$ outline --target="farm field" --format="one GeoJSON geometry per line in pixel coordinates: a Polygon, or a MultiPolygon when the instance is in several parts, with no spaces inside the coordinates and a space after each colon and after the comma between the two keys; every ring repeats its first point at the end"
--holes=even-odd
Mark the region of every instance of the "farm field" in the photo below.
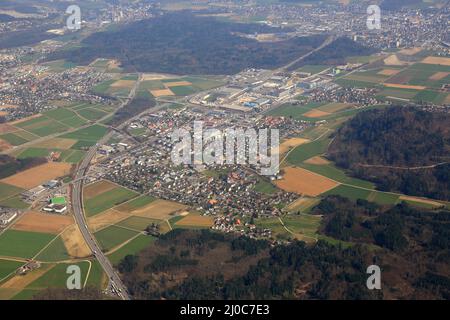
{"type": "Polygon", "coordinates": [[[41,291],[47,288],[66,288],[67,275],[66,270],[69,265],[76,265],[80,267],[81,271],[81,281],[82,285],[91,286],[95,288],[102,289],[104,286],[104,275],[96,262],[83,261],[82,262],[67,264],[63,263],[46,265],[42,268],[36,270],[31,273],[39,272],[41,273],[25,284],[17,283],[16,286],[19,292],[13,296],[13,300],[28,300],[41,291]]]}
{"type": "Polygon", "coordinates": [[[355,201],[359,199],[362,199],[367,200],[369,196],[371,193],[371,191],[350,186],[346,185],[339,185],[323,194],[324,196],[331,195],[337,195],[349,198],[350,199],[355,201]]]}
{"type": "Polygon", "coordinates": [[[320,155],[326,152],[328,145],[331,140],[327,138],[316,140],[299,146],[290,153],[287,158],[287,162],[293,165],[300,165],[306,160],[318,155],[320,155]]]}
{"type": "Polygon", "coordinates": [[[363,180],[347,176],[343,170],[338,168],[332,163],[324,164],[315,164],[307,163],[308,160],[310,161],[312,159],[308,159],[303,163],[298,166],[306,169],[315,173],[319,174],[343,184],[349,184],[361,187],[363,188],[374,189],[375,187],[373,183],[363,180]]]}
{"type": "Polygon", "coordinates": [[[93,216],[111,208],[138,196],[136,192],[126,189],[122,187],[116,186],[117,187],[107,191],[99,194],[91,198],[85,199],[84,203],[85,211],[86,215],[89,217],[93,216]]]}
{"type": "Polygon", "coordinates": [[[144,217],[154,219],[165,220],[176,215],[176,213],[186,209],[186,206],[175,202],[164,200],[157,200],[141,208],[128,212],[135,216],[144,217]]]}
{"type": "Polygon", "coordinates": [[[0,200],[4,200],[11,197],[24,191],[24,189],[11,185],[5,184],[7,183],[0,182],[0,200]]]}
{"type": "Polygon", "coordinates": [[[209,228],[213,226],[214,220],[211,216],[203,216],[199,214],[195,213],[189,213],[189,214],[185,216],[180,220],[175,223],[175,227],[190,228],[209,228]]]}
{"type": "Polygon", "coordinates": [[[61,232],[70,225],[74,223],[73,217],[68,216],[51,214],[47,214],[38,212],[31,211],[26,213],[13,225],[12,229],[14,230],[29,231],[46,233],[57,234],[61,232]]]}
{"type": "Polygon", "coordinates": [[[302,138],[291,138],[282,142],[279,147],[279,154],[282,155],[286,153],[291,150],[291,149],[303,144],[310,142],[310,140],[302,138]]]}
{"type": "Polygon", "coordinates": [[[320,198],[301,197],[292,203],[288,206],[285,208],[290,212],[296,212],[300,211],[302,213],[306,213],[313,207],[320,202],[320,198]]]}
{"type": "Polygon", "coordinates": [[[154,97],[169,96],[184,96],[196,93],[202,91],[212,89],[220,86],[224,84],[222,81],[198,77],[182,77],[178,78],[166,77],[151,77],[147,78],[153,80],[148,80],[144,79],[140,86],[140,91],[144,90],[151,93],[154,97]]]}
{"type": "Polygon", "coordinates": [[[62,240],[67,251],[70,256],[74,258],[82,258],[87,257],[91,255],[91,251],[85,241],[77,225],[73,224],[66,229],[61,235],[61,240],[62,240]]]}
{"type": "Polygon", "coordinates": [[[254,189],[255,191],[266,194],[272,194],[276,192],[277,192],[277,188],[270,182],[263,179],[262,179],[255,185],[254,189]]]}
{"type": "Polygon", "coordinates": [[[149,236],[144,235],[140,235],[130,241],[126,244],[108,255],[108,257],[112,264],[116,266],[126,255],[133,255],[138,253],[142,250],[149,246],[150,244],[156,240],[156,238],[149,236]]]}
{"type": "Polygon", "coordinates": [[[327,178],[313,173],[308,171],[301,168],[293,167],[287,167],[283,169],[284,170],[283,179],[279,180],[275,182],[278,187],[283,190],[309,196],[317,196],[337,186],[337,183],[327,178]]]}
{"type": "Polygon", "coordinates": [[[24,262],[8,260],[0,259],[0,281],[12,273],[24,264],[24,262]]]}
{"type": "Polygon", "coordinates": [[[46,262],[52,262],[68,260],[71,258],[61,238],[62,237],[58,237],[52,241],[36,258],[36,260],[46,262]]]}
{"type": "Polygon", "coordinates": [[[94,235],[98,241],[103,250],[106,252],[120,245],[139,234],[139,233],[131,230],[116,226],[110,226],[95,233],[94,235]]]}
{"type": "Polygon", "coordinates": [[[70,129],[69,127],[45,115],[40,115],[42,116],[35,117],[31,119],[18,122],[13,125],[31,133],[40,137],[44,137],[50,135],[64,132],[70,129]]]}
{"type": "Polygon", "coordinates": [[[47,181],[68,175],[70,173],[72,166],[71,164],[63,163],[49,162],[26,170],[1,180],[2,183],[9,184],[19,188],[25,189],[27,190],[38,186],[47,181]]]}
{"type": "Polygon", "coordinates": [[[6,230],[0,237],[0,256],[16,257],[21,258],[31,258],[35,255],[47,245],[55,236],[51,234],[13,230],[6,230]]]}
{"type": "Polygon", "coordinates": [[[106,127],[99,125],[92,125],[92,126],[80,129],[76,131],[64,135],[60,138],[72,139],[86,141],[93,141],[95,142],[99,140],[106,134],[108,130],[106,127]]]}

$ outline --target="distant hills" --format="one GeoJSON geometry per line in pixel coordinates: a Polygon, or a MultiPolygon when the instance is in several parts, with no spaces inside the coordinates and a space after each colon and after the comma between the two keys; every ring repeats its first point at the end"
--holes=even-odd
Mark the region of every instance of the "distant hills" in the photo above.
{"type": "Polygon", "coordinates": [[[82,43],[83,47],[57,53],[48,58],[52,60],[64,58],[78,64],[87,64],[100,57],[120,60],[124,68],[130,71],[174,73],[179,74],[233,74],[250,67],[273,69],[282,66],[319,46],[324,41],[326,36],[314,36],[298,38],[275,42],[260,42],[243,36],[258,33],[269,33],[280,32],[280,29],[256,24],[248,24],[225,22],[209,17],[198,17],[189,13],[184,12],[167,14],[157,18],[136,22],[114,30],[96,33],[85,39],[82,43]]]}
{"type": "Polygon", "coordinates": [[[399,191],[408,195],[423,196],[443,200],[450,200],[450,114],[438,112],[427,112],[409,107],[393,107],[387,109],[362,112],[346,123],[337,133],[328,150],[328,157],[339,166],[349,170],[357,177],[375,182],[382,191],[399,191]]]}

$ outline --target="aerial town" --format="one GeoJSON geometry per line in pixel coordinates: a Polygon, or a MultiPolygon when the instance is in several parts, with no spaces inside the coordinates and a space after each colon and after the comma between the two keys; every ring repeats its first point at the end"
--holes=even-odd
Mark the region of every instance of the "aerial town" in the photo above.
{"type": "MultiPolygon", "coordinates": [[[[47,293],[37,281],[59,281],[53,272],[75,264],[87,273],[83,286],[92,287],[103,297],[126,300],[144,297],[167,299],[178,296],[170,290],[186,282],[190,271],[204,272],[201,256],[218,245],[225,258],[229,251],[219,243],[222,236],[233,245],[254,252],[249,261],[275,256],[279,247],[328,244],[342,250],[363,244],[370,250],[384,248],[378,236],[366,231],[377,224],[369,219],[394,208],[419,216],[418,210],[448,213],[450,203],[445,189],[448,139],[436,136],[448,132],[445,123],[429,135],[442,150],[429,156],[434,162],[413,163],[416,153],[407,151],[405,163],[395,163],[403,158],[396,152],[381,148],[374,152],[357,139],[377,139],[373,133],[349,134],[363,122],[363,114],[371,116],[397,108],[414,110],[429,123],[443,121],[450,115],[450,7],[438,1],[382,11],[381,29],[367,30],[368,1],[335,1],[295,5],[289,1],[211,0],[201,1],[86,1],[90,5],[82,8],[81,29],[74,30],[65,25],[68,14],[65,0],[24,9],[8,3],[0,6],[0,300],[41,298],[65,288],[65,283],[49,284],[47,293]],[[186,19],[186,33],[205,37],[205,44],[192,44],[166,31],[165,17],[186,19]],[[245,66],[234,74],[205,73],[202,58],[221,69],[223,60],[245,66]],[[141,47],[139,27],[154,23],[162,39],[147,39],[156,50],[141,47]],[[144,270],[153,270],[152,279],[137,289],[128,270],[134,263],[144,270]],[[187,163],[177,163],[175,132],[183,132],[188,142],[187,163]],[[344,143],[351,145],[344,153],[352,154],[353,148],[362,147],[357,157],[372,157],[364,163],[350,163],[339,151],[344,143]],[[223,57],[208,57],[209,46],[223,39],[231,39],[223,57]],[[181,242],[199,243],[211,235],[218,235],[206,249],[175,249],[181,242]],[[229,147],[227,129],[244,133],[243,143],[229,147]],[[136,257],[146,250],[158,259],[143,267],[136,257]],[[422,178],[422,170],[435,176],[424,188],[410,188],[422,178]],[[277,159],[275,171],[264,175],[263,158],[277,159]],[[212,20],[222,27],[212,40],[204,29],[212,20]],[[395,183],[376,176],[386,170],[407,182],[395,183]],[[294,59],[284,60],[284,47],[300,50],[294,59]],[[206,162],[207,155],[222,159],[231,150],[233,161],[206,162]],[[263,143],[260,132],[269,132],[267,154],[262,155],[263,143]],[[389,155],[389,163],[379,164],[376,157],[384,152],[389,155]],[[103,37],[117,34],[121,39],[102,44],[103,37]],[[344,205],[352,206],[347,217],[337,215],[344,205]],[[191,64],[199,72],[174,72],[191,64]],[[169,291],[157,291],[149,284],[158,282],[169,291]],[[212,136],[195,132],[199,122],[212,136]],[[241,62],[231,51],[245,50],[241,62]],[[158,274],[158,264],[171,267],[158,274]],[[202,149],[199,155],[195,150],[198,139],[202,149]],[[245,247],[247,241],[258,249],[245,247]],[[11,242],[27,243],[16,247],[11,242]],[[233,160],[246,158],[244,164],[233,160]],[[339,224],[339,234],[332,224],[339,224]]],[[[288,298],[321,298],[309,284],[301,283],[288,298]]],[[[232,249],[224,265],[244,259],[232,249]]],[[[415,297],[398,295],[393,288],[385,297],[395,299],[415,297]]],[[[418,251],[426,247],[424,239],[415,241],[418,251]]],[[[379,130],[375,120],[363,129],[379,130]]],[[[384,127],[401,123],[395,118],[384,127]]],[[[447,265],[432,268],[447,272],[447,265]]],[[[420,126],[411,136],[425,132],[420,126]]],[[[433,238],[433,246],[445,246],[433,238]]],[[[402,114],[408,120],[419,118],[402,114]]],[[[433,148],[422,148],[425,155],[433,148]]],[[[185,24],[174,26],[179,32],[185,24]]]]}

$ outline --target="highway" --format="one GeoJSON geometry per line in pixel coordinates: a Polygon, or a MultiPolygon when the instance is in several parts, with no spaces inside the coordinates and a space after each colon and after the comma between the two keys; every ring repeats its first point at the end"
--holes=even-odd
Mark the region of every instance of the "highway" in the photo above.
{"type": "MultiPolygon", "coordinates": [[[[110,281],[110,285],[115,289],[119,297],[124,300],[130,300],[130,297],[125,286],[119,276],[106,256],[102,251],[94,236],[91,233],[88,227],[83,208],[83,179],[86,175],[90,164],[97,151],[97,146],[104,144],[111,138],[115,131],[110,130],[106,135],[93,146],[90,148],[82,162],[77,169],[72,190],[72,207],[75,219],[78,226],[85,241],[96,258],[102,267],[107,276],[110,281]]],[[[127,100],[122,103],[119,109],[124,107],[133,99],[140,84],[142,77],[140,74],[139,79],[131,91],[127,100]]],[[[139,115],[123,123],[118,129],[123,128],[128,122],[133,120],[139,116],[139,115]]]]}
{"type": "MultiPolygon", "coordinates": [[[[85,241],[107,275],[110,283],[120,298],[124,300],[131,300],[126,287],[121,280],[119,276],[97,242],[95,238],[88,228],[86,219],[84,214],[82,192],[84,179],[87,175],[89,166],[97,151],[97,146],[104,144],[112,137],[115,131],[119,131],[126,127],[131,122],[137,119],[143,114],[144,114],[150,111],[145,109],[145,111],[124,122],[114,130],[112,129],[95,145],[90,148],[85,157],[77,169],[76,174],[72,183],[72,207],[76,223],[77,223],[85,241]]],[[[127,103],[133,99],[140,84],[140,79],[135,85],[130,94],[127,100],[122,103],[121,108],[127,105],[127,103]]],[[[157,111],[166,107],[170,104],[168,103],[164,103],[151,109],[153,111],[157,111]]]]}

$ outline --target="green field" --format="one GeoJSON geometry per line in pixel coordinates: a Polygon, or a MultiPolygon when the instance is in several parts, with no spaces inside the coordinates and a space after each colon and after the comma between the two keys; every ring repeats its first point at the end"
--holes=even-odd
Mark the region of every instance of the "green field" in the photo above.
{"type": "Polygon", "coordinates": [[[45,262],[53,262],[66,260],[70,259],[70,256],[67,251],[61,238],[59,237],[58,237],[43,251],[36,257],[36,261],[37,260],[45,262]]]}
{"type": "Polygon", "coordinates": [[[6,277],[24,264],[23,262],[13,261],[8,260],[0,259],[0,280],[4,279],[6,277]]]}
{"type": "Polygon", "coordinates": [[[292,214],[283,217],[282,220],[288,229],[293,232],[313,239],[317,238],[317,232],[319,228],[321,221],[321,217],[319,216],[304,214],[296,215],[292,214]]]}
{"type": "Polygon", "coordinates": [[[76,116],[74,117],[69,118],[62,120],[60,120],[60,122],[72,128],[78,128],[83,126],[87,124],[87,121],[78,116],[76,116]]]}
{"type": "Polygon", "coordinates": [[[31,258],[35,255],[47,245],[55,236],[50,234],[41,233],[33,232],[29,232],[14,230],[6,230],[0,237],[0,256],[4,256],[26,258],[31,258]]]}
{"type": "Polygon", "coordinates": [[[73,150],[67,157],[62,160],[64,162],[71,163],[75,164],[80,162],[84,157],[85,156],[85,152],[78,150],[73,150]]]}
{"type": "Polygon", "coordinates": [[[255,185],[254,190],[261,193],[270,194],[276,193],[278,189],[271,183],[269,181],[263,180],[261,180],[255,185]]]}
{"type": "MultiPolygon", "coordinates": [[[[89,262],[85,261],[81,262],[68,264],[63,263],[54,265],[51,269],[30,284],[22,291],[13,297],[14,300],[27,300],[32,299],[34,295],[48,288],[58,288],[63,289],[67,288],[67,281],[69,274],[67,274],[67,268],[71,265],[76,265],[80,267],[81,271],[81,285],[83,286],[86,281],[86,277],[88,276],[89,262]]],[[[87,283],[88,284],[100,288],[101,281],[99,281],[98,272],[98,268],[94,267],[95,262],[92,265],[87,283]],[[91,276],[93,279],[91,283],[91,276]]]]}
{"type": "Polygon", "coordinates": [[[304,161],[318,155],[325,153],[330,142],[330,139],[324,138],[325,139],[316,140],[312,142],[298,146],[288,155],[287,159],[288,163],[295,165],[302,165],[304,161]]]}
{"type": "Polygon", "coordinates": [[[338,186],[324,193],[323,196],[332,195],[337,195],[348,198],[355,201],[359,199],[363,199],[366,200],[368,199],[370,194],[371,194],[371,191],[350,186],[344,185],[338,185],[338,186]]]}
{"type": "Polygon", "coordinates": [[[8,133],[6,134],[0,135],[0,139],[1,139],[8,142],[10,144],[14,146],[19,146],[29,141],[21,137],[14,133],[8,133]]]}
{"type": "Polygon", "coordinates": [[[106,228],[99,231],[94,234],[99,243],[101,247],[105,252],[109,251],[114,248],[132,238],[138,234],[137,232],[116,226],[110,226],[106,228]]]}
{"type": "Polygon", "coordinates": [[[132,211],[143,207],[147,205],[156,200],[157,199],[151,196],[143,195],[129,201],[121,206],[122,209],[128,211],[132,211]]]}
{"type": "Polygon", "coordinates": [[[116,251],[107,256],[113,265],[117,265],[126,255],[133,255],[138,253],[147,247],[156,240],[156,238],[149,236],[144,235],[140,235],[128,243],[116,251]]]}
{"type": "Polygon", "coordinates": [[[103,193],[93,198],[86,200],[84,204],[86,214],[88,217],[93,216],[113,207],[131,199],[137,196],[139,193],[120,187],[114,189],[103,193]]]}
{"type": "Polygon", "coordinates": [[[415,94],[414,100],[419,103],[427,103],[440,104],[444,103],[445,100],[448,94],[449,93],[445,93],[428,90],[421,90],[416,96],[415,94]]]}
{"type": "Polygon", "coordinates": [[[370,189],[374,189],[375,187],[373,183],[355,178],[350,177],[346,175],[344,171],[338,168],[332,164],[320,165],[316,165],[304,163],[298,165],[308,170],[319,174],[344,184],[349,184],[361,187],[370,189]]]}
{"type": "Polygon", "coordinates": [[[96,144],[96,141],[90,141],[80,140],[72,146],[72,149],[79,150],[83,150],[88,149],[92,146],[96,144]]]}
{"type": "Polygon", "coordinates": [[[318,103],[312,102],[314,103],[309,103],[305,105],[299,105],[285,104],[277,108],[270,111],[268,115],[274,116],[278,116],[291,117],[298,120],[312,121],[316,121],[318,120],[302,116],[304,114],[311,110],[324,105],[327,103],[318,103]]]}
{"type": "Polygon", "coordinates": [[[100,125],[93,125],[61,136],[63,138],[79,140],[90,141],[97,141],[101,139],[107,132],[109,130],[105,127],[100,125]]]}
{"type": "Polygon", "coordinates": [[[107,113],[103,111],[91,108],[88,108],[78,111],[78,114],[84,118],[91,121],[99,120],[107,115],[107,113]]]}
{"type": "Polygon", "coordinates": [[[25,150],[20,153],[17,157],[18,159],[33,158],[37,157],[44,158],[48,157],[50,153],[51,150],[42,148],[26,148],[25,150]]]}
{"type": "Polygon", "coordinates": [[[381,205],[393,205],[397,203],[399,199],[399,195],[392,194],[383,192],[373,191],[369,196],[367,200],[374,202],[381,205]]]}
{"type": "Polygon", "coordinates": [[[42,137],[58,133],[62,133],[68,130],[69,127],[47,116],[43,115],[42,116],[25,121],[15,125],[17,127],[21,128],[34,134],[38,136],[42,137]]]}
{"type": "Polygon", "coordinates": [[[28,204],[22,200],[20,196],[16,196],[6,199],[0,201],[0,206],[1,206],[9,208],[22,209],[26,209],[30,207],[30,204],[28,204]]]}
{"type": "Polygon", "coordinates": [[[366,81],[356,80],[355,80],[344,78],[340,78],[334,81],[334,82],[338,84],[343,87],[348,88],[374,88],[380,86],[376,83],[366,81]]]}

